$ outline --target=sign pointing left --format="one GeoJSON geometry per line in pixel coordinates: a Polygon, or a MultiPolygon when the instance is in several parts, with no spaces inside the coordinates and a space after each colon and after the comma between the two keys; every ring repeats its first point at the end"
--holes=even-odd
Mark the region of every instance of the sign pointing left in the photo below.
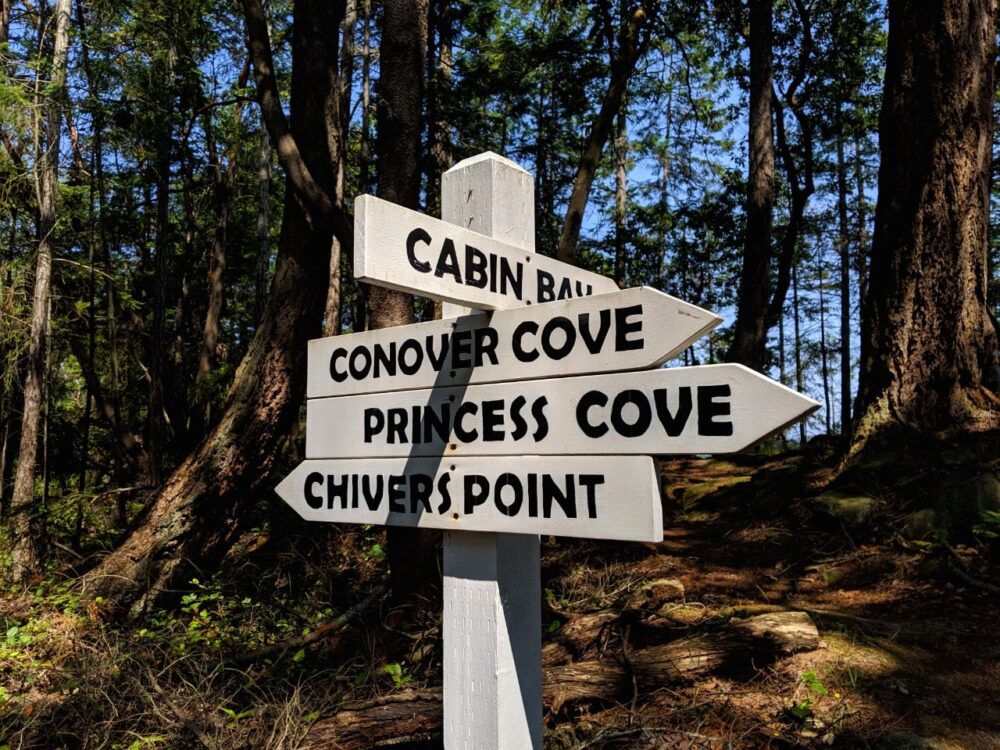
{"type": "Polygon", "coordinates": [[[551,457],[525,456],[516,458],[480,457],[446,459],[420,458],[349,460],[305,460],[275,488],[278,494],[307,521],[397,525],[458,531],[495,531],[637,541],[662,541],[663,529],[660,490],[652,458],[645,456],[607,457],[596,463],[589,457],[551,457]]]}

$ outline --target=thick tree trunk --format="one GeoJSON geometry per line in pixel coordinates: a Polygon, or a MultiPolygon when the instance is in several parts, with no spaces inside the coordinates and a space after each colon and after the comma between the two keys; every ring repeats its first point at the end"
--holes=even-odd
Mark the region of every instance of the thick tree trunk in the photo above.
{"type": "MultiPolygon", "coordinates": [[[[304,394],[307,340],[319,334],[325,294],[332,226],[336,226],[342,242],[351,242],[347,219],[329,214],[334,175],[325,138],[329,97],[334,95],[336,49],[327,30],[338,26],[344,5],[321,0],[299,0],[294,5],[293,61],[290,126],[277,103],[273,98],[263,110],[289,177],[272,291],[249,349],[235,376],[226,410],[206,440],[171,474],[135,532],[82,581],[87,594],[103,596],[138,613],[144,605],[186,582],[201,566],[216,564],[241,530],[246,501],[267,484],[304,394]],[[319,196],[319,204],[308,199],[319,196]]],[[[260,100],[276,94],[265,20],[258,0],[244,2],[260,100]]]]}
{"type": "Polygon", "coordinates": [[[54,33],[50,98],[47,108],[45,150],[39,157],[39,241],[35,272],[26,374],[23,392],[23,407],[18,462],[11,500],[10,536],[11,542],[11,579],[22,580],[37,570],[39,560],[33,533],[34,492],[39,423],[42,415],[44,383],[47,376],[47,360],[53,241],[57,216],[58,172],[61,126],[68,52],[70,0],[56,0],[52,26],[54,33]]]}
{"type": "MultiPolygon", "coordinates": [[[[427,46],[429,0],[389,0],[384,6],[377,107],[376,152],[378,156],[378,197],[414,209],[419,208],[421,167],[422,108],[425,88],[423,72],[427,46]]],[[[438,578],[436,549],[438,534],[424,530],[390,526],[387,531],[389,564],[394,598],[398,601],[408,600],[413,592],[426,587],[438,578]]],[[[413,322],[413,305],[410,295],[373,286],[369,291],[370,327],[376,329],[395,326],[413,322]]]]}
{"type": "Polygon", "coordinates": [[[880,131],[881,160],[867,308],[864,318],[859,413],[854,432],[855,451],[880,433],[900,427],[920,432],[984,430],[1000,425],[1000,401],[989,389],[998,386],[997,336],[987,312],[986,285],[989,174],[992,144],[996,16],[996,0],[951,1],[926,5],[905,0],[890,0],[888,45],[880,131]]]}
{"type": "Polygon", "coordinates": [[[270,217],[271,149],[269,135],[262,122],[258,160],[258,204],[256,221],[257,237],[257,248],[254,283],[254,325],[258,324],[262,317],[267,297],[271,254],[270,249],[270,217]]]}
{"type": "Polygon", "coordinates": [[[775,158],[772,117],[772,0],[750,0],[750,24],[749,29],[750,63],[749,166],[747,192],[747,212],[746,235],[733,342],[727,354],[728,361],[741,363],[756,370],[763,370],[765,363],[768,313],[771,287],[770,270],[772,211],[775,187],[775,158]]]}
{"type": "Polygon", "coordinates": [[[610,79],[600,107],[582,151],[559,241],[556,257],[565,262],[574,262],[583,218],[592,185],[606,144],[610,136],[616,115],[621,109],[630,79],[649,38],[644,29],[647,21],[648,3],[643,3],[623,26],[622,32],[619,37],[617,50],[613,52],[610,63],[610,79]]]}

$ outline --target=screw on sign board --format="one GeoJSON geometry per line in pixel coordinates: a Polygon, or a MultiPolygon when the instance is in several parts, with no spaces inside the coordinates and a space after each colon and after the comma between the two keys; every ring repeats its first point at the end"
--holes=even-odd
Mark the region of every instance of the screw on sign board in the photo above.
{"type": "Polygon", "coordinates": [[[447,319],[309,342],[306,460],[278,485],[278,494],[306,520],[411,526],[444,529],[444,745],[449,750],[542,748],[539,534],[658,542],[663,536],[659,480],[651,455],[739,451],[814,411],[820,404],[737,364],[657,370],[664,361],[719,324],[718,316],[649,288],[621,290],[609,279],[534,253],[533,182],[529,173],[504,158],[485,153],[456,165],[442,176],[442,221],[365,195],[355,201],[355,275],[361,280],[443,301],[447,319]]]}

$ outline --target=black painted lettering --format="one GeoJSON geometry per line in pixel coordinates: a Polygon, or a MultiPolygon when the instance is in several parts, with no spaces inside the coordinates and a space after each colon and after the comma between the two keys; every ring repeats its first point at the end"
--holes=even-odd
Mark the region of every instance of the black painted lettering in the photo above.
{"type": "Polygon", "coordinates": [[[560,300],[573,297],[572,284],[571,280],[567,277],[563,277],[560,284],[557,298],[560,300]]]}
{"type": "Polygon", "coordinates": [[[452,359],[452,367],[456,368],[463,368],[472,366],[472,332],[468,330],[463,330],[454,332],[452,339],[453,340],[452,359]]]}
{"type": "Polygon", "coordinates": [[[482,367],[485,359],[489,359],[492,365],[498,365],[498,359],[496,353],[496,348],[498,344],[498,334],[496,330],[488,326],[485,326],[474,330],[475,340],[475,367],[482,367]]]}
{"type": "Polygon", "coordinates": [[[539,442],[545,438],[549,430],[548,420],[544,412],[544,408],[548,403],[547,397],[543,396],[533,402],[531,409],[532,415],[536,423],[536,429],[532,437],[535,442],[539,442]]]}
{"type": "Polygon", "coordinates": [[[643,348],[644,340],[641,335],[642,329],[642,305],[633,305],[622,308],[615,308],[615,327],[616,351],[638,350],[643,348]],[[641,334],[635,338],[628,338],[633,333],[641,334]],[[632,316],[638,316],[637,320],[629,321],[632,316]]]}
{"type": "Polygon", "coordinates": [[[546,355],[553,360],[560,360],[569,354],[575,344],[576,336],[576,331],[571,321],[563,316],[556,316],[547,321],[543,330],[541,341],[542,348],[546,355]],[[558,330],[563,331],[563,340],[561,344],[553,344],[553,333],[558,330]]]}
{"type": "Polygon", "coordinates": [[[381,409],[374,407],[365,408],[364,415],[365,424],[364,431],[364,439],[365,443],[371,443],[373,437],[381,432],[385,426],[385,416],[381,409]]]}
{"type": "Polygon", "coordinates": [[[411,443],[418,444],[422,442],[422,416],[424,407],[415,404],[411,409],[410,429],[409,430],[411,443]]]}
{"type": "Polygon", "coordinates": [[[322,496],[315,494],[312,488],[317,485],[322,485],[324,478],[322,474],[318,472],[311,472],[306,476],[304,487],[304,493],[307,505],[311,508],[318,510],[322,508],[323,504],[323,500],[322,496]]]}
{"type": "Polygon", "coordinates": [[[354,379],[360,380],[366,377],[371,367],[372,361],[371,355],[369,351],[366,347],[358,347],[352,351],[349,360],[349,372],[354,379]]]}
{"type": "Polygon", "coordinates": [[[579,484],[586,489],[586,496],[588,515],[590,519],[597,519],[596,496],[596,486],[606,483],[604,475],[590,474],[584,474],[579,476],[579,484]]]}
{"type": "Polygon", "coordinates": [[[347,379],[348,373],[337,370],[337,362],[342,359],[346,359],[347,353],[345,349],[341,348],[335,349],[330,358],[329,369],[331,377],[334,381],[340,383],[347,379]]]}
{"type": "Polygon", "coordinates": [[[470,430],[466,430],[462,421],[466,415],[476,415],[479,408],[478,404],[474,402],[463,402],[456,411],[455,415],[453,431],[458,440],[464,443],[472,442],[478,439],[478,430],[474,427],[470,430]]]}
{"type": "Polygon", "coordinates": [[[406,435],[406,427],[408,420],[408,415],[406,409],[401,407],[395,407],[387,410],[387,441],[390,445],[398,443],[403,444],[407,442],[406,435]]]}
{"type": "Polygon", "coordinates": [[[669,437],[676,437],[681,434],[692,411],[692,395],[690,386],[683,386],[678,388],[678,404],[676,412],[672,414],[667,403],[667,388],[659,388],[654,390],[654,400],[657,416],[669,437]]]}
{"type": "Polygon", "coordinates": [[[450,238],[446,238],[443,243],[437,262],[434,275],[439,278],[443,277],[446,273],[452,276],[457,283],[463,283],[459,267],[454,241],[450,238]]]}
{"type": "Polygon", "coordinates": [[[554,288],[555,281],[553,276],[549,273],[541,269],[537,269],[537,301],[540,303],[551,301],[555,299],[554,288]]]}
{"type": "Polygon", "coordinates": [[[439,371],[442,367],[445,360],[449,353],[450,347],[450,334],[440,334],[441,344],[439,353],[435,354],[433,344],[433,336],[426,336],[426,347],[429,361],[435,371],[439,371]]]}
{"type": "Polygon", "coordinates": [[[590,313],[581,313],[578,318],[579,324],[580,334],[588,350],[591,354],[595,354],[601,351],[611,326],[611,311],[606,308],[599,311],[598,316],[599,326],[596,334],[592,334],[590,326],[590,313]]]}
{"type": "Polygon", "coordinates": [[[451,497],[448,488],[451,478],[451,473],[445,472],[439,477],[437,485],[438,494],[441,496],[441,502],[438,506],[437,511],[438,514],[444,514],[450,510],[452,503],[451,497]]]}
{"type": "Polygon", "coordinates": [[[532,518],[537,518],[539,510],[538,503],[538,475],[535,473],[530,473],[527,475],[528,483],[528,515],[532,518]]]}
{"type": "Polygon", "coordinates": [[[398,357],[399,369],[406,375],[413,375],[419,370],[422,363],[423,353],[419,343],[415,340],[411,339],[406,339],[400,346],[398,352],[398,357]],[[408,363],[408,353],[410,361],[408,363]]]}
{"type": "Polygon", "coordinates": [[[450,403],[446,402],[440,405],[440,415],[434,405],[428,405],[424,412],[423,433],[423,443],[434,443],[435,435],[438,442],[446,442],[450,436],[451,428],[451,408],[450,403]]]}
{"type": "Polygon", "coordinates": [[[375,344],[375,353],[373,373],[373,377],[377,378],[382,376],[383,373],[389,376],[394,376],[396,373],[396,341],[390,342],[388,352],[382,344],[375,344]]]}
{"type": "Polygon", "coordinates": [[[498,510],[503,514],[507,516],[516,516],[520,510],[523,503],[523,487],[518,477],[511,473],[503,473],[496,479],[494,490],[494,502],[498,510]],[[504,488],[510,488],[512,496],[510,503],[505,503],[502,495],[504,488]]]}
{"type": "Polygon", "coordinates": [[[478,288],[485,288],[487,285],[487,258],[481,251],[470,245],[465,246],[465,283],[470,286],[478,288]]]}
{"type": "Polygon", "coordinates": [[[616,432],[625,437],[638,437],[646,433],[651,423],[652,411],[648,400],[643,392],[633,389],[628,389],[618,393],[612,406],[611,417],[611,422],[616,432]],[[625,418],[624,414],[626,407],[631,404],[637,409],[637,415],[634,422],[628,422],[625,418]]]}
{"type": "Polygon", "coordinates": [[[476,507],[485,503],[489,493],[489,482],[485,477],[475,474],[469,474],[464,476],[464,515],[471,515],[476,507]]]}
{"type": "Polygon", "coordinates": [[[564,493],[554,478],[547,474],[542,474],[542,510],[544,518],[552,518],[553,503],[557,503],[567,518],[577,518],[574,476],[571,474],[565,475],[566,481],[566,488],[564,493]]]}
{"type": "Polygon", "coordinates": [[[409,485],[410,513],[414,514],[418,513],[418,505],[422,512],[432,513],[430,498],[433,485],[432,477],[426,474],[418,473],[409,476],[409,485]]]}
{"type": "Polygon", "coordinates": [[[511,433],[512,440],[518,441],[528,433],[528,425],[521,413],[528,400],[523,395],[519,395],[511,402],[511,417],[514,428],[511,433]]]}
{"type": "Polygon", "coordinates": [[[366,505],[370,511],[377,511],[381,503],[384,491],[384,477],[380,474],[374,476],[366,474],[362,476],[362,492],[366,505]]]}
{"type": "Polygon", "coordinates": [[[512,340],[512,347],[517,360],[524,363],[536,360],[539,356],[537,349],[526,349],[524,339],[528,335],[536,335],[539,327],[537,322],[528,320],[521,323],[515,329],[512,340]]]}
{"type": "Polygon", "coordinates": [[[348,508],[348,474],[340,475],[340,483],[337,482],[337,477],[333,475],[327,475],[327,509],[333,509],[334,505],[334,499],[339,497],[341,510],[348,508]]]}
{"type": "Polygon", "coordinates": [[[390,512],[401,513],[406,513],[406,508],[402,501],[406,498],[406,493],[403,487],[406,483],[407,479],[406,475],[390,475],[388,481],[388,494],[389,508],[390,512]]]}
{"type": "Polygon", "coordinates": [[[592,407],[605,407],[608,402],[607,394],[592,390],[585,393],[578,402],[576,410],[576,417],[579,428],[587,436],[593,439],[600,438],[608,432],[609,428],[605,422],[594,423],[590,421],[589,412],[592,407]]]}
{"type": "Polygon", "coordinates": [[[420,261],[416,256],[416,244],[419,242],[429,244],[432,238],[423,228],[416,228],[409,233],[406,241],[407,257],[411,266],[417,271],[421,273],[428,273],[431,269],[430,263],[424,261],[420,261]]]}
{"type": "MultiPolygon", "coordinates": [[[[523,265],[519,262],[515,262],[513,267],[507,258],[500,258],[500,285],[501,293],[506,295],[512,292],[515,297],[519,300],[523,299],[523,265]]],[[[493,273],[495,274],[496,270],[494,265],[493,273]]]]}
{"type": "Polygon", "coordinates": [[[729,401],[717,401],[731,396],[731,388],[729,384],[697,386],[698,422],[698,434],[705,436],[731,436],[733,432],[733,425],[731,421],[716,421],[716,417],[730,416],[731,412],[731,405],[729,401]]]}
{"type": "Polygon", "coordinates": [[[482,403],[483,427],[483,440],[489,442],[501,441],[505,438],[504,425],[504,399],[498,399],[496,400],[487,400],[482,403]]]}

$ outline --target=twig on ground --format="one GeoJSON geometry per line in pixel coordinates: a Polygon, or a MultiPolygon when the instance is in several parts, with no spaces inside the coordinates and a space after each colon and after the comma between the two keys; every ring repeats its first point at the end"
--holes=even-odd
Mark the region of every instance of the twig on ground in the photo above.
{"type": "Polygon", "coordinates": [[[248,653],[235,655],[227,658],[225,662],[230,665],[238,665],[248,663],[277,654],[282,655],[290,650],[302,648],[325,637],[344,626],[347,622],[366,609],[383,596],[386,590],[384,586],[377,586],[366,598],[331,621],[320,625],[309,633],[299,638],[274,644],[248,653]]]}

